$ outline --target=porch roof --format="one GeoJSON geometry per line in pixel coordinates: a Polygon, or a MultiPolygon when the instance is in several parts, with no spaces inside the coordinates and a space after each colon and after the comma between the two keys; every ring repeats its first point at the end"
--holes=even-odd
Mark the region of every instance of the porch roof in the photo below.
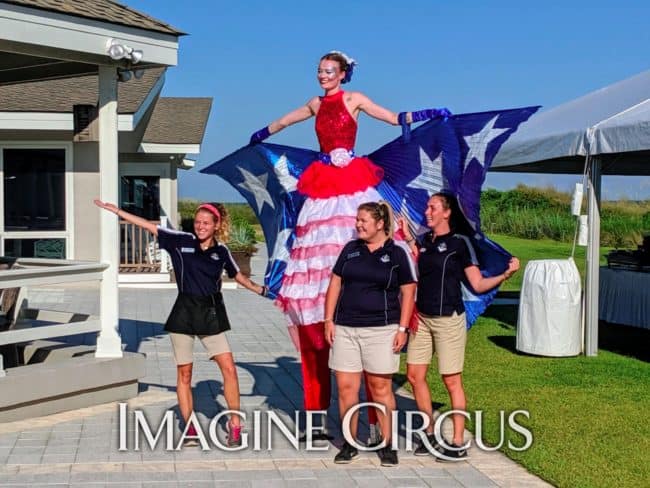
{"type": "Polygon", "coordinates": [[[91,19],[153,31],[176,35],[186,34],[172,26],[141,12],[116,2],[108,0],[77,0],[73,1],[67,0],[4,0],[4,3],[9,3],[19,5],[91,19]]]}
{"type": "Polygon", "coordinates": [[[160,98],[156,103],[142,141],[143,143],[158,144],[201,144],[207,123],[212,103],[212,98],[173,98],[160,98]]]}
{"type": "MultiPolygon", "coordinates": [[[[85,104],[96,105],[98,100],[98,74],[69,78],[35,81],[18,84],[0,85],[0,112],[72,113],[74,104],[85,104]]],[[[118,113],[125,114],[132,114],[138,111],[148,95],[160,79],[164,77],[165,69],[160,68],[145,69],[141,79],[134,78],[126,83],[118,83],[118,113]]]]}

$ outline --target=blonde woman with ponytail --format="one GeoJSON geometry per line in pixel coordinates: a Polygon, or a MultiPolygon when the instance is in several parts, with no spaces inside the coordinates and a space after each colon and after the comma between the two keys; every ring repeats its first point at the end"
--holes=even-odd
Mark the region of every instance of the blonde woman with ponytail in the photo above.
{"type": "MultiPolygon", "coordinates": [[[[395,407],[395,400],[392,389],[392,376],[399,368],[399,353],[407,339],[407,328],[413,309],[416,284],[416,273],[412,262],[406,251],[393,241],[393,220],[391,206],[385,202],[368,202],[360,205],[357,210],[356,227],[358,238],[345,245],[334,266],[325,301],[325,339],[331,347],[329,366],[335,371],[338,389],[339,409],[341,417],[359,402],[359,390],[363,371],[373,401],[385,407],[384,413],[378,412],[383,441],[378,452],[382,466],[394,466],[398,464],[397,451],[397,439],[392,439],[391,414],[395,407]]],[[[355,412],[350,425],[351,438],[346,437],[343,447],[333,460],[337,463],[349,463],[359,454],[356,439],[358,419],[355,412]]]]}

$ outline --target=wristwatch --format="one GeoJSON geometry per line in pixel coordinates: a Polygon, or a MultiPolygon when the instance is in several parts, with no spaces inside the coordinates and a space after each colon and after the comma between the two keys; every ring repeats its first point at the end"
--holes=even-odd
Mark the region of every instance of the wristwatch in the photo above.
{"type": "Polygon", "coordinates": [[[404,332],[408,333],[409,328],[404,326],[399,326],[399,329],[398,327],[399,332],[404,332]]]}

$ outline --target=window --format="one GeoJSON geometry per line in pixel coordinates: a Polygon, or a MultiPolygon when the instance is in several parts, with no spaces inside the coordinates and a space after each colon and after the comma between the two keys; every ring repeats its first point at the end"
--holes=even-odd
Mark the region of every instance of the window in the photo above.
{"type": "Polygon", "coordinates": [[[4,231],[26,231],[65,230],[66,226],[65,219],[66,208],[65,201],[65,149],[4,149],[3,153],[4,169],[4,231]]]}
{"type": "Polygon", "coordinates": [[[160,177],[156,176],[121,176],[120,203],[120,207],[128,212],[136,215],[151,221],[158,221],[160,218],[160,177]]]}
{"type": "Polygon", "coordinates": [[[73,180],[72,145],[67,143],[51,143],[34,142],[19,144],[9,143],[0,147],[0,173],[2,180],[0,193],[0,254],[14,257],[63,258],[72,257],[73,237],[71,230],[73,225],[72,190],[73,180]]]}
{"type": "Polygon", "coordinates": [[[5,249],[5,256],[10,257],[41,258],[65,259],[66,255],[65,243],[65,239],[5,239],[4,243],[5,249]]]}

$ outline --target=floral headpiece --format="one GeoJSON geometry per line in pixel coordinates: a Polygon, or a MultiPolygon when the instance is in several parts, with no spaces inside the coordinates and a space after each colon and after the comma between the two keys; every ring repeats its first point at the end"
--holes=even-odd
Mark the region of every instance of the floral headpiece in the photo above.
{"type": "Polygon", "coordinates": [[[350,81],[353,75],[353,71],[357,64],[356,60],[352,58],[345,53],[341,51],[333,50],[326,54],[336,54],[342,56],[345,60],[349,68],[346,70],[344,80],[343,78],[342,83],[346,83],[350,81]]]}

